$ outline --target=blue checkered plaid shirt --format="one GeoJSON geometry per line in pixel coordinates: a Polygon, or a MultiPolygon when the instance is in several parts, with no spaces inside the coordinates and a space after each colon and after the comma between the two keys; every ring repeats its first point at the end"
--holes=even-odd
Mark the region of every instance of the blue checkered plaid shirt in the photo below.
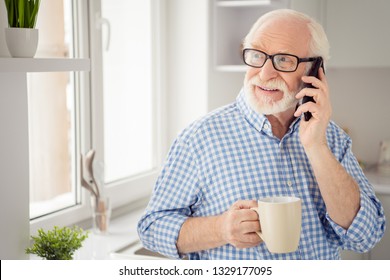
{"type": "Polygon", "coordinates": [[[180,134],[172,146],[161,174],[156,183],[152,197],[138,225],[138,233],[145,247],[173,258],[182,258],[177,250],[176,243],[181,226],[188,217],[209,216],[224,213],[236,200],[256,200],[262,197],[275,196],[296,196],[302,198],[302,229],[299,247],[296,252],[284,254],[274,254],[269,252],[264,243],[252,248],[238,249],[229,244],[221,247],[189,254],[189,259],[340,259],[339,250],[344,249],[362,252],[370,250],[383,236],[385,228],[384,210],[375,195],[372,187],[361,170],[358,163],[351,150],[351,139],[337,126],[331,121],[327,130],[327,142],[334,155],[359,185],[361,194],[360,209],[351,226],[346,230],[334,223],[328,215],[310,164],[299,139],[299,118],[292,123],[286,135],[280,140],[273,136],[270,124],[267,118],[252,111],[246,103],[242,90],[235,102],[210,113],[191,125],[180,134]]]}

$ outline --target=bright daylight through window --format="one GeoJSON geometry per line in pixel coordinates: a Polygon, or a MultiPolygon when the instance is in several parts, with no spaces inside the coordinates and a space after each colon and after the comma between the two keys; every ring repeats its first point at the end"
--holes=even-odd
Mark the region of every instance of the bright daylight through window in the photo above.
{"type": "Polygon", "coordinates": [[[127,0],[114,1],[110,0],[102,0],[102,17],[110,23],[111,33],[109,37],[103,32],[103,57],[104,121],[104,144],[105,181],[110,182],[132,176],[153,169],[155,162],[153,155],[154,150],[153,136],[153,116],[155,115],[152,100],[152,71],[151,66],[152,62],[151,53],[151,1],[127,0]]]}
{"type": "MultiPolygon", "coordinates": [[[[153,98],[156,85],[152,71],[152,0],[105,0],[93,1],[82,7],[89,7],[81,11],[83,19],[88,18],[89,11],[92,24],[88,28],[91,40],[89,48],[91,59],[91,92],[78,92],[78,73],[71,72],[61,73],[31,73],[28,78],[30,153],[30,219],[41,217],[84,202],[83,192],[77,179],[79,154],[93,148],[104,163],[105,182],[107,186],[112,182],[120,181],[121,187],[130,188],[137,184],[135,180],[143,176],[150,176],[150,171],[155,169],[156,165],[156,98],[153,98]],[[80,105],[82,98],[87,104],[80,105]],[[85,148],[81,148],[81,142],[85,148]]],[[[40,11],[37,24],[40,36],[37,57],[72,58],[80,46],[76,46],[80,24],[76,22],[75,7],[77,0],[41,0],[40,11]]],[[[123,188],[115,194],[123,196],[123,188]]]]}
{"type": "MultiPolygon", "coordinates": [[[[28,73],[29,136],[30,141],[30,219],[35,218],[77,204],[75,173],[75,141],[76,137],[75,122],[75,86],[72,72],[60,73],[28,73]]],[[[64,58],[73,56],[73,35],[72,6],[70,0],[42,0],[37,23],[39,30],[39,43],[36,57],[55,57],[64,58]]]]}

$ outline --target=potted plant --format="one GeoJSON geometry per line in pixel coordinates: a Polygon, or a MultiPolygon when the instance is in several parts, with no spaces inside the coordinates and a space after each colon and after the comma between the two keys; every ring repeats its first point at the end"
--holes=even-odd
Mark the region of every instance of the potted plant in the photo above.
{"type": "Polygon", "coordinates": [[[31,247],[30,247],[25,250],[26,254],[34,254],[44,259],[51,260],[69,260],[73,259],[74,252],[82,246],[82,242],[88,237],[88,232],[84,231],[78,227],[68,228],[70,227],[64,227],[60,228],[55,226],[53,230],[50,230],[46,232],[42,229],[38,229],[38,236],[30,236],[34,242],[31,247]]]}
{"type": "Polygon", "coordinates": [[[8,28],[5,29],[5,35],[7,46],[12,57],[34,57],[37,49],[38,41],[38,29],[35,29],[36,22],[40,4],[40,0],[4,0],[7,12],[8,24],[8,28]]]}

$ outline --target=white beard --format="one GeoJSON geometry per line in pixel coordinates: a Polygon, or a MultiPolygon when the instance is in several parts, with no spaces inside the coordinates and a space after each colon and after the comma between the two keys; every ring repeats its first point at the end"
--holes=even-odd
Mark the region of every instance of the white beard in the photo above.
{"type": "Polygon", "coordinates": [[[285,82],[280,80],[271,80],[267,82],[261,82],[257,74],[248,81],[244,81],[244,87],[246,99],[250,107],[257,113],[267,115],[271,115],[283,112],[293,107],[297,107],[298,101],[295,97],[297,92],[293,92],[289,91],[285,82]],[[264,87],[277,89],[283,92],[283,96],[282,99],[275,101],[271,97],[263,95],[259,96],[255,94],[255,86],[260,86],[264,87]]]}

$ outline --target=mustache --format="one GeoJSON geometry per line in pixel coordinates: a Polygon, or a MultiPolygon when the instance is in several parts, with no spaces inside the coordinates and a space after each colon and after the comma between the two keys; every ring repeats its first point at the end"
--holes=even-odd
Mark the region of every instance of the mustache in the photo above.
{"type": "Polygon", "coordinates": [[[275,89],[279,90],[283,92],[287,92],[289,91],[286,83],[282,80],[277,80],[277,79],[266,81],[262,81],[258,76],[257,78],[256,76],[252,78],[247,82],[255,86],[261,87],[262,88],[275,89]]]}

